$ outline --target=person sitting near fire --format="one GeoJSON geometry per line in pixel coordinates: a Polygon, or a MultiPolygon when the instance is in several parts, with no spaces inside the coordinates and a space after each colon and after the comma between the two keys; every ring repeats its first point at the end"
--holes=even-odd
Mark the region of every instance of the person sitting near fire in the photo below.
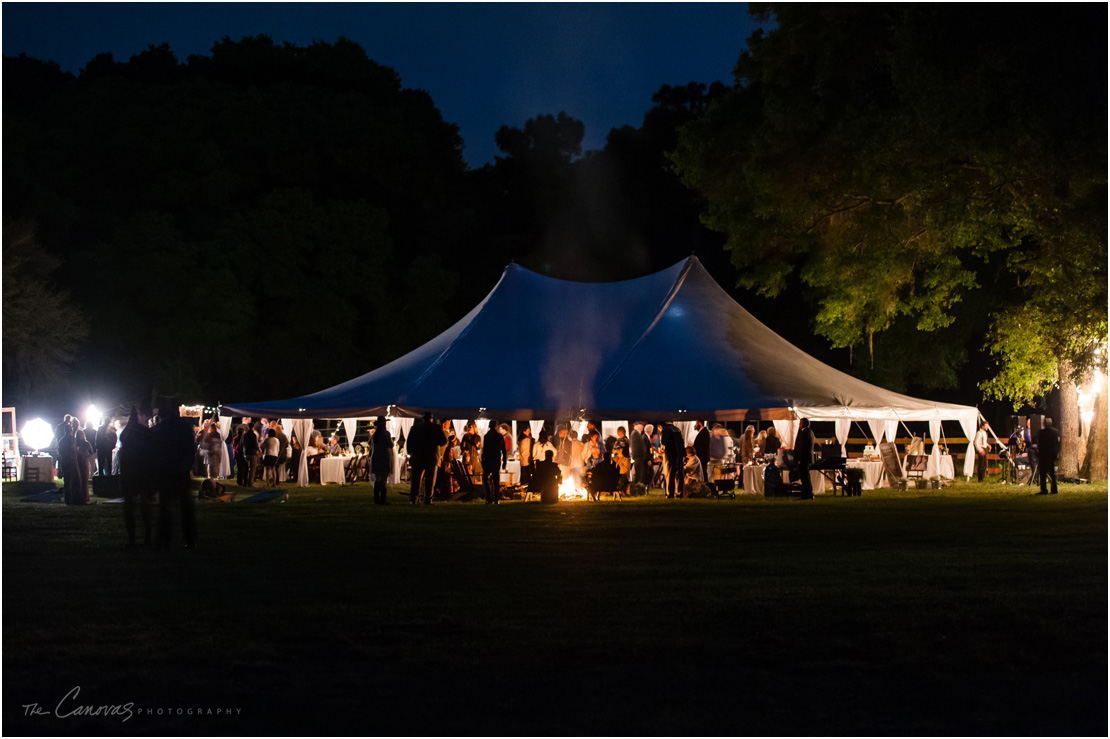
{"type": "Polygon", "coordinates": [[[602,462],[602,454],[600,449],[594,445],[589,445],[586,447],[588,455],[584,463],[584,475],[589,478],[594,468],[602,462]]]}
{"type": "Polygon", "coordinates": [[[533,474],[531,488],[540,492],[541,503],[557,503],[559,496],[559,487],[562,481],[562,476],[560,468],[554,461],[555,451],[548,448],[544,453],[544,459],[536,463],[536,468],[533,474]]]}
{"type": "Polygon", "coordinates": [[[591,453],[592,466],[587,463],[586,480],[586,486],[589,493],[595,501],[599,499],[601,492],[622,492],[618,485],[619,476],[617,468],[611,460],[608,452],[600,452],[594,448],[591,453]]]}
{"type": "Polygon", "coordinates": [[[705,485],[703,466],[694,446],[686,446],[686,456],[684,460],[683,470],[684,476],[683,496],[688,498],[693,497],[707,497],[709,488],[705,485]]]}

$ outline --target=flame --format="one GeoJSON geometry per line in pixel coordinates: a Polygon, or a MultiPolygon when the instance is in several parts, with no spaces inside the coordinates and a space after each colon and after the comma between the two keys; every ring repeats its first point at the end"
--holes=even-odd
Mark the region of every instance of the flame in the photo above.
{"type": "Polygon", "coordinates": [[[560,500],[568,501],[573,500],[585,500],[589,497],[587,491],[583,488],[576,488],[572,479],[566,479],[559,485],[559,496],[560,500]]]}

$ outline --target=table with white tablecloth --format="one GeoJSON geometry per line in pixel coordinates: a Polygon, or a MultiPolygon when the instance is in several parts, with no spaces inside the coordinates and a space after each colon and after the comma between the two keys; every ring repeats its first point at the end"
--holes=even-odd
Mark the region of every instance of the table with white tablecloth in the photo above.
{"type": "Polygon", "coordinates": [[[882,461],[875,461],[859,459],[851,459],[846,462],[846,467],[862,469],[864,473],[862,484],[862,490],[872,490],[881,487],[889,487],[888,483],[885,479],[885,469],[882,461]]]}
{"type": "Polygon", "coordinates": [[[38,482],[53,482],[54,478],[54,460],[50,455],[44,456],[28,456],[20,458],[20,468],[18,472],[19,479],[25,481],[28,479],[28,471],[34,471],[30,476],[35,478],[38,482]]]}
{"type": "MultiPolygon", "coordinates": [[[[767,465],[746,465],[743,469],[743,478],[744,486],[743,493],[760,495],[764,495],[764,475],[767,465]]],[[[809,473],[814,494],[822,494],[825,489],[825,478],[821,471],[812,469],[809,473]]]]}
{"type": "Polygon", "coordinates": [[[511,459],[507,461],[506,468],[500,473],[500,483],[506,485],[512,485],[520,482],[520,464],[519,460],[511,459]]]}
{"type": "Polygon", "coordinates": [[[333,456],[325,457],[320,460],[320,478],[321,484],[336,483],[342,484],[346,482],[345,468],[354,457],[345,455],[343,456],[333,456]]]}
{"type": "Polygon", "coordinates": [[[954,480],[954,465],[952,455],[943,454],[936,458],[930,455],[925,476],[927,480],[938,476],[943,479],[954,480]],[[939,458],[939,472],[935,461],[939,458]]]}

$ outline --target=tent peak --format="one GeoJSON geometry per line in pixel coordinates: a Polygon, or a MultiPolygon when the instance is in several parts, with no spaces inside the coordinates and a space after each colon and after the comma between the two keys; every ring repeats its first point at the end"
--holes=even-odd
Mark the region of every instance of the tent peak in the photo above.
{"type": "Polygon", "coordinates": [[[542,279],[560,283],[587,285],[596,284],[615,285],[625,283],[632,283],[638,280],[642,280],[672,272],[677,276],[681,274],[694,264],[704,269],[697,257],[692,254],[690,256],[665,268],[635,277],[613,281],[590,281],[572,280],[555,277],[528,268],[514,261],[507,264],[502,274],[506,275],[509,271],[526,273],[542,279]]]}

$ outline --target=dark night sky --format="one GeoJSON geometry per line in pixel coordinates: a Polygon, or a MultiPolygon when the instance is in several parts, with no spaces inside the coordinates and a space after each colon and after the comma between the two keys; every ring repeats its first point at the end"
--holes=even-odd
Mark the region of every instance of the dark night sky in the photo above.
{"type": "Polygon", "coordinates": [[[520,126],[534,115],[564,111],[586,124],[584,149],[601,149],[610,128],[625,125],[639,126],[655,91],[663,84],[679,85],[691,82],[732,81],[732,70],[746,39],[759,25],[743,3],[575,4],[215,3],[211,4],[91,3],[4,3],[3,8],[3,54],[9,57],[21,53],[55,62],[75,73],[97,53],[110,52],[122,62],[152,44],[168,42],[180,61],[195,53],[207,53],[218,38],[264,34],[303,46],[315,40],[332,41],[342,35],[363,45],[371,59],[395,68],[406,87],[427,89],[445,118],[459,125],[466,147],[463,155],[472,166],[481,166],[497,153],[493,138],[500,125],[520,126]]]}

